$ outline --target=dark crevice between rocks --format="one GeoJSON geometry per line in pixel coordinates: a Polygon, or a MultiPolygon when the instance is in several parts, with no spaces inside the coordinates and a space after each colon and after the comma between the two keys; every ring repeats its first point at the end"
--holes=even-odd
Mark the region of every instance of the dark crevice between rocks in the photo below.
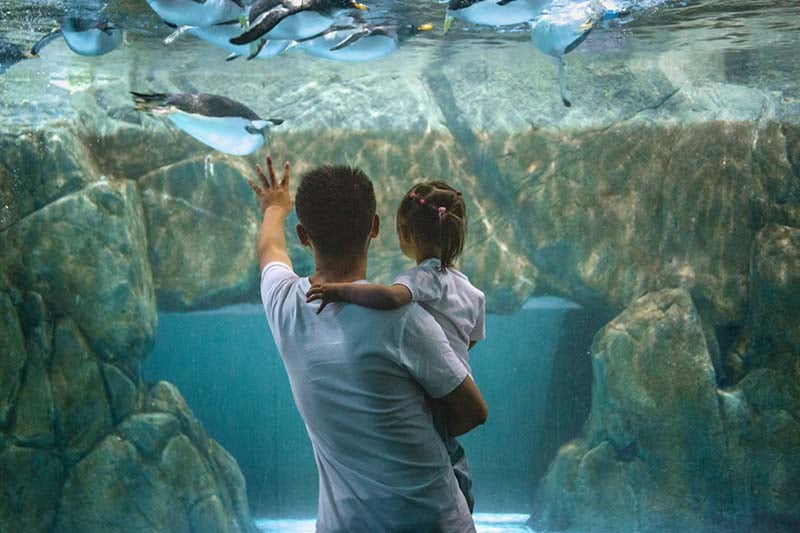
{"type": "Polygon", "coordinates": [[[537,487],[562,445],[580,436],[590,413],[593,376],[592,370],[591,347],[596,333],[615,315],[605,308],[566,309],[554,358],[545,403],[545,421],[539,432],[539,441],[534,447],[539,452],[531,470],[531,487],[537,487]]]}

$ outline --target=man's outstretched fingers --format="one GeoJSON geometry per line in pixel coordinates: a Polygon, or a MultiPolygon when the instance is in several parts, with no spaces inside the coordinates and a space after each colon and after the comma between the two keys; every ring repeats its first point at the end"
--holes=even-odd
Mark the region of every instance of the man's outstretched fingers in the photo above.
{"type": "Polygon", "coordinates": [[[269,174],[269,183],[272,188],[278,188],[278,183],[277,178],[275,173],[272,160],[270,156],[267,156],[267,163],[269,174]]]}
{"type": "Polygon", "coordinates": [[[284,170],[283,177],[281,182],[281,186],[286,187],[288,188],[289,184],[290,176],[290,162],[286,161],[284,166],[284,170]]]}
{"type": "Polygon", "coordinates": [[[265,175],[261,166],[257,164],[256,166],[256,170],[261,182],[262,182],[264,188],[269,188],[269,183],[266,176],[265,175]]]}

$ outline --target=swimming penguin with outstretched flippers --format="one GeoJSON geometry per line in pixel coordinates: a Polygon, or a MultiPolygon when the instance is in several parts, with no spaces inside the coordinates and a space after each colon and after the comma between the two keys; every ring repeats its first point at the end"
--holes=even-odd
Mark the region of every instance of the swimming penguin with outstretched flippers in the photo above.
{"type": "Polygon", "coordinates": [[[225,60],[229,61],[244,55],[248,56],[255,50],[253,57],[264,58],[276,56],[285,50],[290,44],[289,40],[268,39],[248,45],[235,45],[229,42],[231,38],[241,34],[241,26],[237,20],[205,27],[195,26],[182,26],[178,28],[164,40],[164,44],[170,44],[182,35],[187,34],[194,36],[216,47],[226,50],[229,54],[225,60]]]}
{"type": "Polygon", "coordinates": [[[165,21],[178,26],[209,26],[238,19],[245,12],[245,6],[242,0],[146,0],[151,8],[165,21]]]}
{"type": "Polygon", "coordinates": [[[45,46],[59,37],[63,37],[68,46],[74,53],[84,56],[102,56],[117,49],[122,44],[124,34],[123,30],[107,20],[103,19],[70,16],[64,18],[61,22],[60,27],[55,29],[40,39],[32,48],[32,53],[38,55],[45,46]]]}
{"type": "Polygon", "coordinates": [[[525,23],[535,18],[550,4],[552,0],[449,0],[444,26],[444,33],[448,32],[455,18],[476,24],[494,26],[512,25],[525,23]]]}
{"type": "Polygon", "coordinates": [[[4,74],[10,67],[23,60],[37,58],[36,54],[20,45],[5,40],[0,37],[0,74],[4,74]]]}
{"type": "Polygon", "coordinates": [[[164,93],[143,93],[131,92],[137,109],[159,115],[166,115],[176,126],[201,142],[219,151],[233,155],[245,155],[253,153],[267,142],[271,125],[280,125],[284,121],[276,118],[261,119],[253,110],[241,103],[223,96],[206,94],[164,93]]]}
{"type": "Polygon", "coordinates": [[[432,30],[434,25],[427,23],[419,25],[407,24],[399,26],[389,25],[375,25],[367,24],[355,26],[333,26],[318,36],[294,44],[293,46],[311,55],[322,58],[346,62],[364,62],[386,57],[398,50],[402,42],[420,32],[432,30]]]}
{"type": "Polygon", "coordinates": [[[253,42],[265,35],[270,39],[302,40],[321,34],[333,24],[337,15],[343,10],[350,9],[367,10],[367,6],[355,0],[256,0],[250,8],[248,27],[241,35],[230,40],[232,44],[241,45],[253,42]]]}
{"type": "Polygon", "coordinates": [[[562,102],[567,107],[571,106],[563,56],[575,50],[588,36],[597,24],[605,18],[621,17],[627,15],[629,11],[608,11],[603,4],[595,0],[579,2],[570,2],[566,1],[554,3],[550,9],[531,24],[531,38],[538,49],[542,52],[555,58],[557,64],[562,102]]]}

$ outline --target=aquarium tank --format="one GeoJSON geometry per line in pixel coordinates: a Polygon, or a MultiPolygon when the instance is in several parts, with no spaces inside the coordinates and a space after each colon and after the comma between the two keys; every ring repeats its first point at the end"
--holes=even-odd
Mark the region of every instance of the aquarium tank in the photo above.
{"type": "MultiPolygon", "coordinates": [[[[0,0],[0,533],[251,532],[314,531],[318,482],[313,450],[261,306],[256,242],[262,215],[249,183],[266,156],[292,165],[292,192],[305,171],[326,163],[360,167],[373,181],[383,230],[369,250],[368,279],[385,284],[413,264],[401,254],[395,228],[396,207],[414,182],[443,179],[462,193],[468,217],[467,242],[456,266],[486,295],[486,337],[469,352],[472,374],[490,407],[488,421],[461,438],[473,474],[477,532],[800,531],[800,4],[795,0],[365,0],[361,3],[329,0],[0,0]]],[[[294,235],[295,214],[286,227],[290,258],[301,277],[313,274],[313,257],[294,235]]]]}

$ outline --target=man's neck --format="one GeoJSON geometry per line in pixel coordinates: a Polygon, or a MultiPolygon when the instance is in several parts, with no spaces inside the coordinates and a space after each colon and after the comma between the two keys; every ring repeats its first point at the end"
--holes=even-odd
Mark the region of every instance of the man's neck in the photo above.
{"type": "Polygon", "coordinates": [[[310,278],[311,284],[330,283],[344,283],[362,280],[366,278],[367,259],[366,254],[359,257],[335,258],[322,257],[315,253],[315,272],[310,278]]]}

